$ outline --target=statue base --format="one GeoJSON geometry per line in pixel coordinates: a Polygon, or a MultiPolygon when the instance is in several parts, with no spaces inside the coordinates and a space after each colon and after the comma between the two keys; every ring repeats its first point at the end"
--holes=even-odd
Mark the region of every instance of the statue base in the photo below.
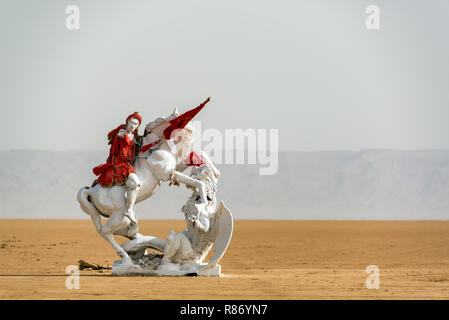
{"type": "Polygon", "coordinates": [[[184,264],[169,263],[161,264],[162,255],[149,254],[151,255],[146,255],[138,259],[133,259],[134,265],[124,264],[120,261],[115,261],[112,267],[112,275],[115,276],[200,276],[217,277],[221,275],[221,266],[217,264],[205,269],[208,264],[204,263],[195,264],[183,263],[184,264]]]}

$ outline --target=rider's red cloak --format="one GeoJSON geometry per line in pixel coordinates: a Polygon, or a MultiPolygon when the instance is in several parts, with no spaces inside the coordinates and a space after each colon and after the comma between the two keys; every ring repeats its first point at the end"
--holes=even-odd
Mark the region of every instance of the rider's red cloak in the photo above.
{"type": "Polygon", "coordinates": [[[129,138],[127,132],[122,138],[117,135],[120,129],[125,129],[125,125],[122,125],[108,133],[108,139],[110,140],[111,148],[106,163],[93,168],[93,172],[98,178],[94,181],[92,185],[99,183],[104,187],[109,187],[113,185],[120,185],[125,182],[130,173],[135,173],[135,170],[133,166],[135,151],[135,144],[133,140],[129,138]]]}

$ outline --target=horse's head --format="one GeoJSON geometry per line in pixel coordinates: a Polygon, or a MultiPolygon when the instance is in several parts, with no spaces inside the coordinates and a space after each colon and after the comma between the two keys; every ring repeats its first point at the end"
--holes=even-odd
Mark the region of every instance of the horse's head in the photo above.
{"type": "Polygon", "coordinates": [[[153,133],[160,137],[163,136],[163,132],[169,125],[169,121],[168,117],[159,117],[152,121],[147,124],[145,128],[145,135],[150,134],[148,133],[153,133]]]}
{"type": "MultiPolygon", "coordinates": [[[[171,114],[167,116],[156,118],[155,120],[148,123],[145,128],[145,134],[152,132],[158,136],[163,137],[163,133],[166,128],[170,126],[170,121],[180,116],[180,114],[176,107],[171,114]]],[[[180,135],[181,134],[193,134],[193,126],[189,123],[183,128],[185,129],[180,129],[174,130],[172,134],[171,139],[180,135]]]]}
{"type": "MultiPolygon", "coordinates": [[[[174,133],[172,133],[172,138],[174,138],[180,136],[180,135],[185,136],[192,136],[193,134],[194,129],[193,125],[189,122],[188,122],[183,129],[179,129],[174,131],[174,133]]],[[[168,116],[169,121],[180,116],[180,115],[177,108],[175,108],[172,113],[172,114],[168,116]]]]}
{"type": "MultiPolygon", "coordinates": [[[[178,160],[178,163],[182,163],[187,160],[189,155],[191,151],[191,147],[193,143],[193,136],[194,128],[189,122],[184,128],[180,129],[176,129],[172,131],[169,140],[174,143],[175,149],[173,146],[167,147],[174,153],[175,153],[178,160]]],[[[164,134],[164,130],[171,126],[170,121],[180,116],[179,111],[175,108],[173,112],[169,115],[164,117],[160,117],[148,123],[145,128],[145,136],[151,133],[153,137],[152,139],[157,138],[157,137],[165,140],[164,134]]]]}

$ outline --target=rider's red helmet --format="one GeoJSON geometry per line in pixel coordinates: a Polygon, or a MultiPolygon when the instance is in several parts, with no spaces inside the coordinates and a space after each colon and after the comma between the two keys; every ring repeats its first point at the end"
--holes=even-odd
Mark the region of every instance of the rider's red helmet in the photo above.
{"type": "Polygon", "coordinates": [[[137,118],[135,119],[139,120],[139,127],[142,121],[142,117],[137,113],[139,112],[134,112],[134,113],[130,115],[126,118],[126,122],[128,122],[128,120],[132,118],[137,118]]]}

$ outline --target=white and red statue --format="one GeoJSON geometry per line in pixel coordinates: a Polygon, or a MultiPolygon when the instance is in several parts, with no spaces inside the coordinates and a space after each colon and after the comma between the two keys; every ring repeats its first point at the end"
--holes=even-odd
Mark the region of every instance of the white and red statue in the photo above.
{"type": "Polygon", "coordinates": [[[125,123],[112,130],[108,135],[110,150],[106,163],[96,166],[93,171],[97,178],[90,187],[82,187],[78,193],[78,201],[82,210],[90,215],[98,233],[111,244],[122,260],[115,262],[112,271],[114,275],[192,275],[218,276],[222,272],[218,263],[226,251],[232,235],[233,227],[232,215],[222,202],[218,206],[215,194],[220,173],[206,153],[190,151],[193,141],[193,126],[188,122],[211,100],[209,98],[195,108],[179,115],[176,109],[170,116],[159,118],[147,124],[143,136],[138,136],[138,129],[142,122],[141,116],[136,112],[128,116],[125,123]],[[155,194],[159,186],[163,182],[174,184],[182,183],[193,190],[193,194],[182,208],[188,229],[176,236],[172,231],[165,240],[150,236],[144,236],[138,233],[138,223],[134,207],[135,203],[145,200],[155,194]],[[121,246],[115,241],[113,235],[122,235],[130,240],[121,246]],[[208,264],[202,262],[212,248],[216,252],[208,264]],[[147,247],[160,251],[163,255],[153,253],[147,254],[147,247]],[[101,217],[109,218],[103,226],[101,217]],[[183,173],[191,167],[190,174],[183,173]]]}

